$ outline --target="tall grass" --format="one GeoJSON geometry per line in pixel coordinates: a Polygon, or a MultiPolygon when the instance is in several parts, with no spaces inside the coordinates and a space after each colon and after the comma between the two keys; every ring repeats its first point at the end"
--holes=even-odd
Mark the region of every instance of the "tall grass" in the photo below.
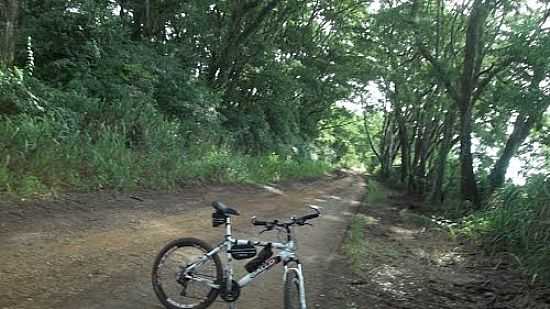
{"type": "Polygon", "coordinates": [[[468,217],[460,231],[464,235],[477,239],[489,253],[509,253],[516,257],[523,268],[535,278],[541,278],[550,284],[550,178],[546,176],[535,176],[530,178],[528,183],[524,187],[509,186],[498,191],[492,198],[487,208],[468,217]]]}
{"type": "Polygon", "coordinates": [[[54,193],[61,190],[84,190],[107,189],[130,190],[138,188],[169,189],[184,183],[206,182],[211,183],[262,183],[322,175],[331,168],[327,163],[320,161],[307,161],[290,160],[274,154],[255,156],[246,155],[207,145],[191,145],[180,136],[177,124],[160,118],[142,131],[139,145],[132,144],[130,131],[124,126],[97,126],[95,133],[82,132],[79,126],[73,126],[62,117],[44,115],[39,117],[22,114],[11,118],[0,118],[0,138],[3,142],[0,146],[0,192],[7,192],[20,196],[33,196],[54,193]]]}
{"type": "MultiPolygon", "coordinates": [[[[107,76],[108,80],[74,80],[65,90],[56,89],[34,78],[23,70],[15,68],[6,71],[0,70],[0,194],[7,193],[19,196],[38,196],[64,190],[90,190],[105,189],[132,190],[137,188],[170,189],[184,183],[208,182],[221,183],[262,183],[322,175],[331,167],[322,161],[289,159],[275,154],[252,156],[234,151],[235,145],[231,148],[232,133],[223,128],[213,103],[209,103],[209,92],[197,86],[197,97],[189,97],[178,114],[163,113],[162,104],[179,104],[179,97],[153,97],[155,86],[149,83],[145,88],[116,74],[107,76]]],[[[149,75],[136,66],[139,74],[149,75]]]]}

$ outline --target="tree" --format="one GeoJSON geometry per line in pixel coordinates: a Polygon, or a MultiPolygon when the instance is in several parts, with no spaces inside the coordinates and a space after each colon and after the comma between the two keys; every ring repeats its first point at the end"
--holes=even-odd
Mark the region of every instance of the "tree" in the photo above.
{"type": "MultiPolygon", "coordinates": [[[[472,144],[473,114],[476,102],[480,97],[497,74],[509,65],[511,61],[510,58],[494,60],[488,64],[486,60],[489,52],[494,44],[501,24],[497,23],[496,29],[492,29],[487,23],[489,16],[496,13],[499,2],[490,0],[475,0],[469,9],[469,14],[465,22],[463,54],[461,63],[442,62],[433,55],[423,42],[419,41],[418,46],[419,50],[423,56],[434,67],[433,71],[446,89],[449,96],[454,100],[459,112],[460,139],[461,187],[462,199],[471,201],[478,208],[481,204],[481,199],[473,166],[472,144]]],[[[413,15],[416,15],[416,11],[419,0],[413,9],[413,15]]],[[[421,38],[424,34],[417,32],[417,37],[421,38]]],[[[502,16],[507,15],[503,12],[502,16]]]]}
{"type": "Polygon", "coordinates": [[[15,47],[19,9],[19,0],[1,0],[0,3],[0,67],[5,66],[3,67],[12,66],[14,59],[15,47]]]}

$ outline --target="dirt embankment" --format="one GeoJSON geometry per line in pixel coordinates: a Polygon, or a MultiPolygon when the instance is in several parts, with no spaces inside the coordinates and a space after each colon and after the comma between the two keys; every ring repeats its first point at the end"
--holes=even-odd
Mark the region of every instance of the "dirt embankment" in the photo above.
{"type": "Polygon", "coordinates": [[[427,308],[464,309],[550,309],[550,289],[532,283],[530,279],[515,270],[517,263],[510,257],[497,258],[484,256],[474,245],[451,239],[448,233],[425,217],[415,213],[415,208],[420,206],[407,196],[380,186],[383,192],[375,192],[378,196],[373,199],[369,198],[366,205],[360,208],[357,220],[361,221],[364,234],[363,247],[354,249],[353,254],[362,254],[359,265],[352,265],[350,259],[342,254],[340,260],[333,261],[331,267],[337,275],[326,286],[324,292],[327,300],[322,308],[356,309],[393,308],[423,309],[427,308]]]}

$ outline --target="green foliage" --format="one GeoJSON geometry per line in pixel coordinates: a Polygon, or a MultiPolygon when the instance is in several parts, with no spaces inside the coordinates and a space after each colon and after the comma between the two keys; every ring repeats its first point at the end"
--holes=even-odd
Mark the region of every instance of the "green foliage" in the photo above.
{"type": "Polygon", "coordinates": [[[328,164],[321,161],[306,160],[302,161],[286,159],[274,154],[260,156],[242,155],[232,151],[221,151],[211,147],[187,146],[178,123],[166,120],[158,113],[148,120],[144,119],[139,122],[143,127],[139,145],[134,143],[134,135],[124,120],[118,125],[107,126],[103,124],[90,133],[83,132],[78,123],[78,119],[71,118],[72,113],[50,113],[40,117],[31,116],[23,114],[0,121],[0,139],[5,141],[0,149],[0,157],[2,161],[0,168],[0,190],[27,197],[42,195],[48,192],[69,189],[110,189],[129,190],[139,188],[153,188],[160,189],[173,188],[182,182],[253,183],[262,183],[322,175],[330,169],[328,164]]]}
{"type": "Polygon", "coordinates": [[[348,232],[346,240],[343,247],[344,251],[351,261],[351,266],[354,273],[360,273],[363,263],[367,254],[367,247],[368,245],[365,240],[365,228],[368,221],[366,217],[361,214],[357,214],[353,219],[348,232]]]}
{"type": "Polygon", "coordinates": [[[21,178],[17,186],[17,190],[16,192],[18,196],[25,197],[39,197],[42,195],[48,194],[49,192],[48,188],[35,176],[26,176],[21,178]]]}
{"type": "Polygon", "coordinates": [[[549,258],[550,248],[550,208],[548,207],[550,199],[550,178],[546,175],[538,175],[530,178],[528,183],[524,187],[508,186],[496,192],[485,210],[475,213],[467,218],[459,232],[463,235],[477,239],[483,244],[487,251],[493,254],[505,252],[510,253],[518,257],[522,266],[532,275],[550,282],[550,262],[549,258]]]}
{"type": "Polygon", "coordinates": [[[192,179],[203,179],[210,182],[229,183],[267,183],[277,181],[314,177],[322,175],[330,170],[330,165],[321,161],[306,161],[288,160],[274,154],[261,156],[239,155],[222,151],[208,153],[206,156],[189,164],[189,169],[186,176],[192,179]]]}
{"type": "Polygon", "coordinates": [[[34,86],[34,80],[26,75],[26,72],[17,68],[12,68],[5,71],[0,70],[0,115],[11,115],[19,113],[39,114],[44,111],[43,103],[40,98],[35,95],[31,90],[34,86]]]}
{"type": "MultiPolygon", "coordinates": [[[[16,68],[0,72],[0,136],[3,142],[0,149],[0,190],[16,193],[35,190],[95,189],[172,188],[183,182],[267,182],[320,175],[330,168],[323,160],[312,160],[324,146],[319,123],[331,123],[333,103],[349,94],[347,60],[342,57],[348,47],[341,43],[347,33],[323,29],[322,17],[345,24],[354,22],[340,16],[352,2],[329,1],[314,8],[298,0],[269,4],[258,2],[243,6],[236,1],[206,2],[166,2],[148,7],[139,2],[77,1],[54,0],[47,3],[31,0],[21,3],[19,32],[17,40],[16,65],[28,68],[28,72],[16,68]]],[[[344,158],[350,148],[351,140],[344,148],[332,142],[330,146],[338,150],[336,163],[358,160],[344,158]]]]}
{"type": "Polygon", "coordinates": [[[7,140],[0,150],[0,155],[8,161],[1,170],[1,190],[13,192],[24,182],[30,187],[39,182],[49,188],[62,189],[135,188],[140,187],[167,188],[184,181],[242,182],[271,181],[322,174],[329,164],[313,160],[321,148],[337,149],[336,158],[327,159],[334,163],[357,164],[356,154],[346,157],[358,135],[344,145],[332,142],[326,147],[321,136],[320,124],[331,124],[333,104],[349,94],[350,60],[344,57],[349,46],[341,42],[349,32],[326,28],[322,21],[326,18],[344,28],[357,22],[342,16],[347,10],[363,10],[352,2],[328,1],[314,7],[301,1],[244,4],[236,1],[206,2],[165,2],[147,7],[139,2],[85,1],[54,0],[47,3],[31,0],[21,2],[15,64],[27,68],[28,72],[16,68],[0,72],[0,134],[7,140]]]}
{"type": "Polygon", "coordinates": [[[7,167],[2,165],[0,165],[0,190],[5,189],[9,190],[10,188],[10,173],[7,167]]]}
{"type": "Polygon", "coordinates": [[[362,118],[342,108],[334,108],[330,118],[320,123],[320,133],[315,143],[318,155],[320,159],[330,162],[334,165],[345,167],[359,167],[369,164],[372,160],[372,152],[368,146],[364,131],[362,118]]]}
{"type": "Polygon", "coordinates": [[[381,203],[386,200],[388,192],[387,191],[386,186],[383,185],[377,181],[370,179],[367,186],[367,191],[366,200],[369,207],[377,207],[382,206],[381,203]]]}

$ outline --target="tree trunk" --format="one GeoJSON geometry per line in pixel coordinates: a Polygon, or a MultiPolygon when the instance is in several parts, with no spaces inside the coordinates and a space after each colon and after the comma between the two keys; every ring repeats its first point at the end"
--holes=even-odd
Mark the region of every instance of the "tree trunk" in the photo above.
{"type": "Polygon", "coordinates": [[[461,140],[460,156],[461,168],[461,191],[463,200],[469,200],[476,207],[480,207],[481,203],[476,179],[473,168],[473,157],[471,151],[472,113],[474,105],[473,95],[474,89],[479,81],[479,72],[483,57],[481,53],[483,28],[488,15],[488,10],[487,3],[481,0],[476,0],[473,5],[468,21],[466,33],[466,41],[464,51],[464,61],[462,75],[460,81],[460,91],[458,97],[458,104],[460,108],[461,140]]]}
{"type": "Polygon", "coordinates": [[[381,166],[382,170],[381,174],[382,178],[387,179],[391,174],[391,170],[394,157],[394,144],[393,125],[393,121],[389,117],[384,131],[384,135],[381,141],[380,149],[382,149],[382,157],[381,166]]]}
{"type": "MultiPolygon", "coordinates": [[[[408,183],[409,177],[410,151],[408,143],[408,135],[406,126],[404,120],[398,115],[398,132],[401,151],[401,179],[402,183],[408,183]]],[[[396,116],[402,111],[396,111],[396,116]]]]}
{"type": "Polygon", "coordinates": [[[16,26],[18,17],[19,5],[18,0],[0,0],[0,67],[7,67],[12,65],[14,61],[16,34],[16,26]]]}
{"type": "MultiPolygon", "coordinates": [[[[401,114],[403,113],[400,98],[400,92],[399,85],[397,81],[393,81],[394,86],[393,99],[394,111],[396,122],[397,120],[398,137],[400,145],[401,155],[400,177],[402,184],[407,184],[410,172],[409,170],[410,160],[410,151],[408,134],[406,125],[406,121],[401,114]]],[[[389,84],[385,87],[389,88],[389,84]]]]}
{"type": "Polygon", "coordinates": [[[503,185],[505,181],[505,176],[511,159],[525,140],[529,134],[532,124],[531,118],[527,119],[526,114],[520,114],[516,120],[513,131],[508,139],[505,147],[502,153],[496,162],[489,176],[490,187],[489,190],[489,194],[493,193],[495,190],[503,185]]]}
{"type": "Polygon", "coordinates": [[[381,156],[376,149],[376,148],[370,135],[368,125],[367,105],[365,100],[362,95],[361,97],[363,108],[363,122],[365,133],[367,140],[368,143],[372,151],[376,157],[378,161],[378,162],[382,164],[382,160],[381,156]]]}
{"type": "MultiPolygon", "coordinates": [[[[515,154],[521,145],[525,141],[534,125],[541,119],[541,116],[546,110],[550,104],[547,100],[534,107],[528,112],[523,112],[519,114],[514,124],[513,131],[509,137],[503,151],[497,160],[489,176],[489,196],[498,188],[503,186],[505,182],[505,176],[511,159],[515,154]]],[[[534,74],[530,84],[529,91],[534,92],[538,91],[539,84],[545,77],[544,65],[538,65],[533,68],[534,74]]]]}
{"type": "Polygon", "coordinates": [[[461,173],[461,191],[463,200],[468,200],[473,203],[474,206],[479,207],[481,203],[476,179],[473,168],[473,156],[471,150],[472,116],[472,106],[468,106],[465,110],[461,110],[460,118],[461,124],[460,151],[461,173]]]}
{"type": "Polygon", "coordinates": [[[447,158],[450,151],[453,145],[453,141],[454,129],[456,114],[455,110],[451,109],[446,113],[445,118],[443,138],[438,155],[437,160],[435,171],[433,179],[431,191],[429,199],[432,204],[440,204],[443,200],[443,184],[446,172],[446,168],[447,158]]]}

